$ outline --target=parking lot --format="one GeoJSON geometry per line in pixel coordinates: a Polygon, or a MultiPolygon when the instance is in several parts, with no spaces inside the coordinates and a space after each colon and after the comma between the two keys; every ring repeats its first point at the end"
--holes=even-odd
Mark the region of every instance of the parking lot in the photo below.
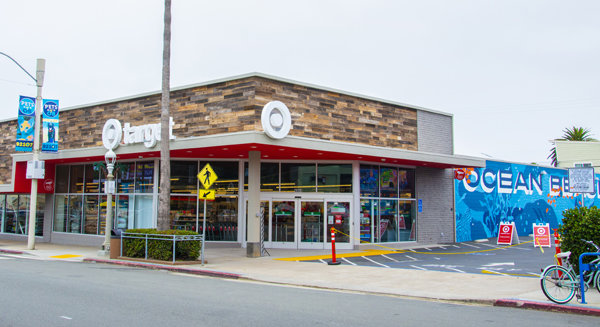
{"type": "MultiPolygon", "coordinates": [[[[554,247],[550,248],[543,248],[543,253],[539,247],[532,246],[531,237],[520,237],[520,244],[508,247],[504,245],[496,245],[496,239],[491,239],[486,242],[468,242],[432,247],[428,247],[397,251],[386,251],[382,254],[378,251],[370,251],[374,253],[369,255],[369,251],[364,251],[365,255],[357,256],[348,256],[340,255],[337,260],[346,265],[367,266],[386,268],[411,269],[463,273],[495,274],[508,276],[539,277],[540,271],[548,265],[553,264],[555,251],[554,247]]],[[[326,263],[327,259],[309,260],[310,261],[326,263]]]]}

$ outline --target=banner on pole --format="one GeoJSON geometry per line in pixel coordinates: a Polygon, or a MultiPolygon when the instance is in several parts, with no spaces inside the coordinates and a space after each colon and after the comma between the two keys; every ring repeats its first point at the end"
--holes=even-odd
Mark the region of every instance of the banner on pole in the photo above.
{"type": "Polygon", "coordinates": [[[32,97],[20,96],[19,103],[18,121],[15,150],[22,152],[32,152],[33,148],[35,125],[35,103],[36,99],[32,97]]]}
{"type": "Polygon", "coordinates": [[[53,100],[43,99],[43,115],[42,152],[58,152],[58,141],[59,119],[59,100],[53,100]]]}

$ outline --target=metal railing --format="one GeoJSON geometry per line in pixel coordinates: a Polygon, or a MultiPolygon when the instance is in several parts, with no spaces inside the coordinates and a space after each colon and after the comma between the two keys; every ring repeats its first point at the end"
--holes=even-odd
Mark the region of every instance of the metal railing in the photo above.
{"type": "MultiPolygon", "coordinates": [[[[201,249],[203,249],[205,245],[202,235],[176,235],[154,234],[134,233],[120,232],[120,256],[123,257],[123,239],[145,239],[145,244],[144,249],[145,255],[144,259],[147,260],[148,258],[148,240],[157,240],[173,242],[172,251],[173,264],[176,260],[176,246],[177,242],[194,241],[201,241],[201,249]]],[[[204,264],[204,251],[201,251],[201,263],[204,264]]]]}

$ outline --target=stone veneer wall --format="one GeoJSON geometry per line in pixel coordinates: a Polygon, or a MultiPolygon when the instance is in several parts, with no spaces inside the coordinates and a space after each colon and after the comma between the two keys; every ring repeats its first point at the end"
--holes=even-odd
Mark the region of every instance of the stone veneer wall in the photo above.
{"type": "MultiPolygon", "coordinates": [[[[277,100],[284,102],[291,111],[293,125],[289,135],[412,150],[418,150],[417,129],[417,110],[305,86],[255,76],[230,81],[178,90],[171,93],[171,114],[175,123],[173,133],[179,138],[246,131],[262,130],[260,118],[262,108],[268,101],[277,100]]],[[[160,94],[152,95],[61,111],[60,116],[59,149],[73,149],[102,146],[101,135],[105,121],[111,117],[136,126],[160,122],[160,94]]],[[[0,184],[10,184],[12,164],[11,153],[15,153],[14,146],[17,119],[0,123],[0,184]]]]}

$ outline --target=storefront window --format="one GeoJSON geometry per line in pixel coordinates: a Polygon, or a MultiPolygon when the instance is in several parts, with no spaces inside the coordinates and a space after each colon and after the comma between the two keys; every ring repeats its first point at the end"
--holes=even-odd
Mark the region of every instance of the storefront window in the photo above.
{"type": "Polygon", "coordinates": [[[331,233],[330,231],[332,227],[340,232],[336,232],[336,243],[348,243],[350,240],[349,236],[350,232],[350,202],[327,202],[327,241],[331,243],[331,233]]]}
{"type": "Polygon", "coordinates": [[[4,226],[5,208],[5,203],[6,195],[2,194],[0,194],[0,233],[4,232],[4,226]]]}
{"type": "Polygon", "coordinates": [[[374,242],[375,226],[376,226],[375,222],[379,220],[378,209],[378,200],[367,199],[363,199],[359,202],[361,203],[360,222],[360,237],[361,243],[366,242],[370,243],[374,242]]]}
{"type": "Polygon", "coordinates": [[[19,209],[18,202],[18,195],[6,195],[6,212],[4,222],[4,233],[17,233],[18,230],[26,228],[24,225],[19,227],[17,219],[19,209]]]}
{"type": "Polygon", "coordinates": [[[135,177],[135,163],[119,163],[118,166],[119,167],[116,171],[117,177],[117,183],[118,193],[133,193],[134,189],[135,177]]]}
{"type": "MultiPolygon", "coordinates": [[[[206,241],[237,241],[238,221],[238,200],[237,196],[222,196],[217,198],[213,201],[207,201],[207,220],[206,241]]],[[[203,200],[200,205],[203,211],[203,200]]]]}
{"type": "MultiPolygon", "coordinates": [[[[214,161],[216,162],[208,162],[218,178],[213,184],[210,188],[215,190],[217,195],[237,195],[238,193],[239,174],[238,172],[239,162],[214,161]]],[[[208,163],[206,162],[200,162],[200,170],[208,163]]]]}
{"type": "Polygon", "coordinates": [[[70,171],[70,193],[83,193],[84,189],[84,166],[82,165],[72,165],[70,171]]]}
{"type": "Polygon", "coordinates": [[[98,193],[100,184],[100,168],[94,165],[85,165],[85,193],[98,193]]]}
{"type": "Polygon", "coordinates": [[[69,192],[68,188],[69,184],[69,167],[71,166],[65,165],[60,165],[56,167],[55,190],[56,193],[67,193],[69,192]]]}
{"type": "MultiPolygon", "coordinates": [[[[279,191],[279,163],[261,163],[261,184],[260,186],[261,192],[275,192],[279,191]]],[[[247,190],[247,184],[246,187],[247,190]]]]}
{"type": "MultiPolygon", "coordinates": [[[[197,215],[197,197],[193,196],[171,196],[170,205],[171,229],[196,231],[197,215]]],[[[201,232],[202,220],[202,212],[198,220],[198,231],[201,232]]]]}
{"type": "Polygon", "coordinates": [[[317,171],[318,169],[318,192],[352,193],[352,164],[318,164],[317,171]]]}
{"type": "Polygon", "coordinates": [[[401,169],[399,172],[399,198],[415,198],[415,177],[414,170],[405,170],[401,169]]]}
{"type": "Polygon", "coordinates": [[[134,224],[133,228],[153,228],[153,195],[135,195],[135,203],[134,224]]]}
{"type": "Polygon", "coordinates": [[[316,192],[316,164],[285,163],[281,163],[281,192],[316,192]]]}
{"type": "Polygon", "coordinates": [[[416,241],[416,216],[415,201],[399,201],[399,233],[400,241],[416,241]]]}
{"type": "Polygon", "coordinates": [[[68,195],[60,195],[56,194],[55,197],[54,221],[53,226],[53,230],[56,232],[66,232],[66,223],[68,215],[68,195]]]}
{"type": "Polygon", "coordinates": [[[380,187],[381,197],[396,198],[398,197],[398,171],[396,168],[380,167],[380,187]]]}
{"type": "Polygon", "coordinates": [[[378,227],[378,234],[379,242],[398,242],[398,200],[385,199],[387,200],[380,200],[380,215],[378,227]]]}
{"type": "Polygon", "coordinates": [[[68,217],[66,227],[66,233],[81,233],[82,211],[82,196],[74,195],[69,196],[68,211],[68,217]]]}
{"type": "Polygon", "coordinates": [[[272,242],[294,242],[295,226],[295,201],[273,201],[272,233],[272,242]]]}
{"type": "Polygon", "coordinates": [[[98,199],[98,195],[86,195],[84,198],[84,234],[98,234],[98,212],[99,206],[98,199]]]}
{"type": "Polygon", "coordinates": [[[154,184],[154,161],[148,161],[146,162],[138,162],[136,165],[136,170],[135,193],[152,193],[154,184]]]}
{"type": "Polygon", "coordinates": [[[193,194],[197,193],[197,189],[198,183],[197,184],[198,165],[198,161],[171,161],[171,193],[180,194],[193,194]]]}
{"type": "Polygon", "coordinates": [[[379,191],[378,187],[379,183],[379,166],[361,165],[360,170],[360,197],[379,197],[379,191]]]}
{"type": "Polygon", "coordinates": [[[133,208],[131,207],[134,204],[132,200],[134,195],[118,195],[116,198],[117,202],[116,203],[116,210],[115,223],[113,224],[114,228],[124,230],[130,228],[129,223],[130,212],[133,212],[133,208]]]}
{"type": "MultiPolygon", "coordinates": [[[[99,222],[99,235],[105,235],[106,227],[107,204],[107,196],[105,195],[101,195],[100,197],[99,214],[100,215],[99,222]]],[[[112,217],[115,217],[115,199],[113,195],[112,204],[112,208],[113,210],[112,217]]],[[[114,229],[114,224],[112,226],[114,229]]]]}

